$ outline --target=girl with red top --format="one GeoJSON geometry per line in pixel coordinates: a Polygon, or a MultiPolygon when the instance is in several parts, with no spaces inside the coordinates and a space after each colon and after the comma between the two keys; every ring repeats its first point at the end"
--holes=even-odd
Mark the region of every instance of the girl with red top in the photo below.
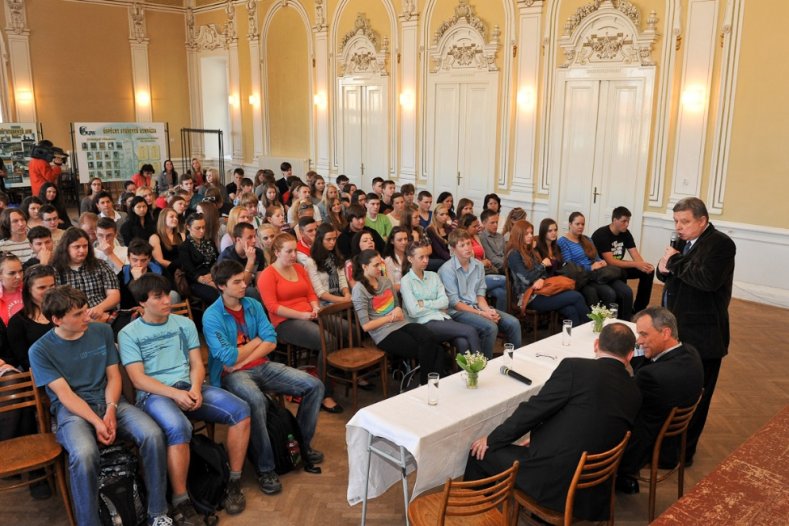
{"type": "Polygon", "coordinates": [[[23,270],[21,261],[17,256],[10,253],[2,253],[0,256],[0,319],[2,319],[3,325],[7,328],[10,318],[17,312],[21,310],[23,306],[22,293],[23,270]]]}
{"type": "MultiPolygon", "coordinates": [[[[257,286],[272,324],[276,330],[279,341],[307,349],[321,351],[321,337],[317,317],[319,309],[319,302],[306,269],[296,262],[297,242],[294,236],[284,233],[275,236],[272,246],[272,264],[259,274],[257,286]]],[[[324,399],[320,409],[333,413],[340,413],[344,409],[333,399],[330,387],[326,386],[324,399]]],[[[322,357],[318,358],[319,375],[323,377],[322,357]]]]}

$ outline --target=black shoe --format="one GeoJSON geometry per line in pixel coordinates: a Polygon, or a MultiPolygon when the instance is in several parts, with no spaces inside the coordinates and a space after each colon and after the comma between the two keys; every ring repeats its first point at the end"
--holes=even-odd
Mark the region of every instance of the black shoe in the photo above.
{"type": "Polygon", "coordinates": [[[305,456],[306,461],[310,464],[320,464],[324,459],[324,455],[322,452],[309,448],[306,453],[305,456]]]}
{"type": "Polygon", "coordinates": [[[282,485],[275,471],[271,470],[261,474],[258,478],[259,487],[263,493],[269,495],[279,493],[282,489],[282,485]]]}
{"type": "Polygon", "coordinates": [[[48,499],[52,496],[52,492],[50,486],[46,480],[42,480],[33,484],[29,486],[30,496],[35,500],[44,500],[48,499]]]}
{"type": "Polygon", "coordinates": [[[329,413],[335,414],[339,414],[343,412],[344,410],[342,406],[338,403],[335,403],[335,406],[331,407],[326,406],[324,403],[321,403],[320,410],[325,411],[329,413]]]}
{"type": "Polygon", "coordinates": [[[173,506],[171,514],[174,526],[205,526],[206,524],[204,517],[197,513],[192,503],[188,498],[177,505],[173,506]]]}
{"type": "Polygon", "coordinates": [[[615,487],[616,491],[621,493],[628,494],[635,494],[639,493],[639,485],[638,481],[634,478],[629,476],[620,476],[622,475],[616,477],[615,487]]]}
{"type": "Polygon", "coordinates": [[[692,457],[690,458],[685,460],[685,467],[691,467],[693,464],[693,459],[692,457]]]}

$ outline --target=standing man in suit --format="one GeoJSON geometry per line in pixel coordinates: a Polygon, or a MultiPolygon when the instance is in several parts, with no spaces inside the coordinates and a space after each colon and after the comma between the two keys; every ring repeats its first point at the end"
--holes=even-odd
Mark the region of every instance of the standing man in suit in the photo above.
{"type": "MultiPolygon", "coordinates": [[[[663,307],[649,307],[635,315],[637,342],[645,356],[632,359],[631,365],[635,371],[635,378],[642,395],[642,405],[635,422],[632,434],[619,467],[619,475],[616,481],[617,490],[630,494],[639,492],[639,487],[636,479],[640,469],[650,460],[652,449],[662,426],[673,407],[690,407],[698,400],[703,385],[703,365],[697,352],[692,346],[681,343],[678,338],[677,321],[673,314],[663,307]]],[[[677,463],[679,441],[670,439],[661,448],[660,463],[672,469],[677,463]]]]}
{"type": "MultiPolygon", "coordinates": [[[[519,405],[513,414],[489,435],[473,442],[464,480],[476,480],[491,476],[510,467],[515,460],[521,461],[515,486],[526,493],[541,505],[557,510],[563,510],[568,489],[582,452],[599,453],[610,449],[620,442],[633,424],[641,404],[641,395],[626,367],[633,353],[636,339],[631,329],[623,323],[613,323],[604,328],[595,344],[596,359],[567,358],[562,361],[538,394],[519,405]],[[512,444],[531,431],[530,443],[526,445],[512,444]]],[[[576,494],[574,516],[584,520],[603,520],[608,518],[610,486],[602,485],[576,494]]]]}
{"type": "Polygon", "coordinates": [[[679,334],[684,343],[693,345],[698,351],[704,368],[704,394],[689,427],[687,440],[686,465],[691,465],[699,439],[704,427],[723,358],[727,353],[730,337],[728,307],[731,299],[736,249],[734,242],[710,223],[707,210],[703,201],[693,196],[679,201],[673,208],[675,227],[680,239],[678,248],[667,247],[658,264],[657,278],[665,283],[664,304],[677,318],[679,334]]]}

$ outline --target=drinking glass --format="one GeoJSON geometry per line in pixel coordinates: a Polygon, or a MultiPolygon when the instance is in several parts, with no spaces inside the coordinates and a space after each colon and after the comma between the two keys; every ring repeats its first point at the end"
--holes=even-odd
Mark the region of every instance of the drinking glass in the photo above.
{"type": "Polygon", "coordinates": [[[567,319],[562,321],[562,346],[571,346],[571,333],[573,324],[572,320],[567,319]]]}
{"type": "Polygon", "coordinates": [[[438,405],[439,397],[439,373],[428,373],[427,390],[428,405],[435,406],[433,405],[438,405]]]}

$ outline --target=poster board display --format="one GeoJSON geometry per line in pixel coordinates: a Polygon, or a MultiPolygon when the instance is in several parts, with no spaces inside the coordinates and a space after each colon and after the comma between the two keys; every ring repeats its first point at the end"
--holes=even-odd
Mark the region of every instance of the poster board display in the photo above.
{"type": "Polygon", "coordinates": [[[7,188],[30,186],[28,164],[31,159],[30,154],[33,147],[39,140],[40,134],[36,123],[0,123],[0,154],[7,172],[5,179],[5,184],[7,188]]]}
{"type": "Polygon", "coordinates": [[[80,182],[87,183],[96,176],[104,181],[117,181],[128,180],[144,164],[152,164],[157,174],[161,169],[164,161],[169,157],[169,153],[166,123],[103,123],[72,123],[72,132],[76,162],[80,182]]]}

